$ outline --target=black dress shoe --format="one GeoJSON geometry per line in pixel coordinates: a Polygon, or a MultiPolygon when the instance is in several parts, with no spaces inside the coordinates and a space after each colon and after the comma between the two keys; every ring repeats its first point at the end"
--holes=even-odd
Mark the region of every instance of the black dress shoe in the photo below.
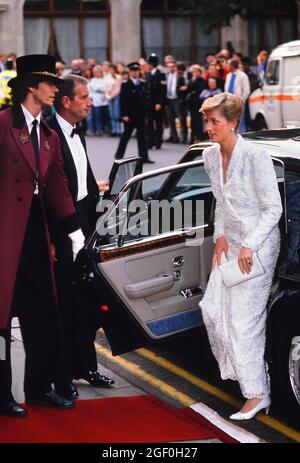
{"type": "Polygon", "coordinates": [[[71,382],[70,382],[68,383],[67,383],[59,385],[56,384],[55,387],[55,392],[61,396],[67,399],[71,400],[73,399],[74,400],[78,398],[79,394],[77,387],[71,382]]]}
{"type": "Polygon", "coordinates": [[[114,380],[102,375],[97,371],[90,371],[85,374],[79,377],[78,377],[74,379],[79,379],[81,378],[85,380],[90,383],[93,387],[108,387],[114,384],[114,380]]]}
{"type": "Polygon", "coordinates": [[[42,405],[58,408],[62,408],[67,409],[72,408],[76,405],[74,401],[61,396],[56,392],[52,390],[40,397],[30,398],[26,397],[26,403],[33,406],[42,405]]]}
{"type": "Polygon", "coordinates": [[[143,163],[146,163],[151,164],[155,163],[155,161],[148,159],[143,159],[143,163]]]}
{"type": "Polygon", "coordinates": [[[0,415],[5,415],[18,418],[24,418],[28,416],[27,410],[21,407],[18,403],[13,400],[12,400],[0,405],[0,415]]]}

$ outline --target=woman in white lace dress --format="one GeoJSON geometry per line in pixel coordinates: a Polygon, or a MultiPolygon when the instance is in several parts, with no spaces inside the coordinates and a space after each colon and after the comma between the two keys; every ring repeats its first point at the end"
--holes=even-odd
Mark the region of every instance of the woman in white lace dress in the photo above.
{"type": "Polygon", "coordinates": [[[268,411],[271,402],[267,366],[264,360],[265,340],[266,307],[280,245],[280,237],[278,225],[282,210],[275,172],[271,158],[262,150],[243,140],[237,131],[243,111],[243,101],[241,97],[228,93],[221,93],[205,101],[201,109],[205,117],[207,131],[214,145],[204,150],[203,154],[204,164],[211,181],[213,193],[216,199],[214,240],[215,246],[212,264],[212,271],[204,297],[200,303],[212,350],[218,362],[222,378],[238,380],[243,396],[247,399],[241,410],[230,417],[232,419],[250,419],[261,409],[268,411]],[[225,288],[218,266],[226,256],[229,261],[237,257],[241,272],[251,272],[253,251],[257,253],[265,270],[264,275],[245,281],[231,288],[225,288]]]}

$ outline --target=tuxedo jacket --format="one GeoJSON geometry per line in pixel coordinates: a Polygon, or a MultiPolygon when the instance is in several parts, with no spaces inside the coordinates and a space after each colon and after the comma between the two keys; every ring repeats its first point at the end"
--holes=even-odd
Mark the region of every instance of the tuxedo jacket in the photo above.
{"type": "Polygon", "coordinates": [[[147,101],[147,105],[149,109],[154,108],[156,104],[160,104],[161,106],[165,105],[166,101],[166,89],[167,91],[166,82],[166,75],[158,69],[156,69],[155,73],[148,72],[146,76],[146,83],[147,101]]]}
{"type": "Polygon", "coordinates": [[[145,117],[146,99],[146,90],[145,83],[140,80],[139,85],[135,85],[131,79],[128,79],[128,81],[122,83],[120,97],[120,103],[121,117],[125,116],[129,117],[131,121],[135,122],[145,117]]]}
{"type": "Polygon", "coordinates": [[[48,247],[49,261],[46,265],[50,264],[54,296],[56,292],[47,216],[49,208],[68,234],[79,227],[72,199],[64,172],[59,140],[58,135],[41,120],[40,130],[39,173],[37,177],[35,156],[31,138],[21,106],[18,104],[0,113],[0,256],[0,329],[6,329],[9,323],[14,289],[22,248],[36,183],[38,181],[39,191],[39,198],[44,221],[46,238],[48,247]]]}
{"type": "MultiPolygon", "coordinates": [[[[55,131],[59,137],[61,145],[61,150],[64,163],[64,168],[65,174],[67,179],[70,192],[73,198],[75,204],[77,200],[78,190],[78,178],[75,163],[67,141],[59,124],[55,115],[55,113],[47,119],[47,123],[51,129],[55,131]]],[[[90,200],[94,202],[99,200],[99,189],[93,173],[91,167],[87,154],[87,150],[85,137],[80,134],[80,139],[83,145],[86,154],[87,164],[87,186],[88,196],[90,200]]]]}

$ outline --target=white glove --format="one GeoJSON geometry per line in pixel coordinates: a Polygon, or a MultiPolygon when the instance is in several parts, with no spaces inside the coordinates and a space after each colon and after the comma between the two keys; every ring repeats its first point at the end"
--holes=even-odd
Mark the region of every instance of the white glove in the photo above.
{"type": "Polygon", "coordinates": [[[75,261],[77,255],[81,248],[84,246],[85,238],[83,234],[81,229],[79,229],[73,232],[68,235],[72,242],[73,261],[75,261]]]}

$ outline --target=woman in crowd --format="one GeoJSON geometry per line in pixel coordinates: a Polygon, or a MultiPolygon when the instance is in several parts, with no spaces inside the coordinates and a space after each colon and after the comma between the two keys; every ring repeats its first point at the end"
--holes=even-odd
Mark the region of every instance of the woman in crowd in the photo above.
{"type": "Polygon", "coordinates": [[[188,83],[187,89],[186,104],[190,112],[191,120],[191,143],[197,143],[200,141],[205,139],[205,135],[203,129],[203,123],[201,114],[199,112],[199,96],[206,85],[205,80],[201,77],[202,71],[201,67],[197,64],[194,64],[191,68],[192,75],[191,79],[188,83]]]}
{"type": "Polygon", "coordinates": [[[117,68],[114,64],[110,64],[109,69],[110,77],[108,81],[106,90],[105,95],[109,103],[109,111],[112,129],[111,136],[120,136],[122,132],[120,118],[120,93],[122,81],[122,77],[117,73],[117,68]]]}
{"type": "Polygon", "coordinates": [[[218,88],[218,82],[216,77],[209,77],[207,82],[208,88],[204,89],[199,96],[199,101],[201,106],[202,104],[207,98],[212,97],[222,92],[220,88],[218,88]]]}

